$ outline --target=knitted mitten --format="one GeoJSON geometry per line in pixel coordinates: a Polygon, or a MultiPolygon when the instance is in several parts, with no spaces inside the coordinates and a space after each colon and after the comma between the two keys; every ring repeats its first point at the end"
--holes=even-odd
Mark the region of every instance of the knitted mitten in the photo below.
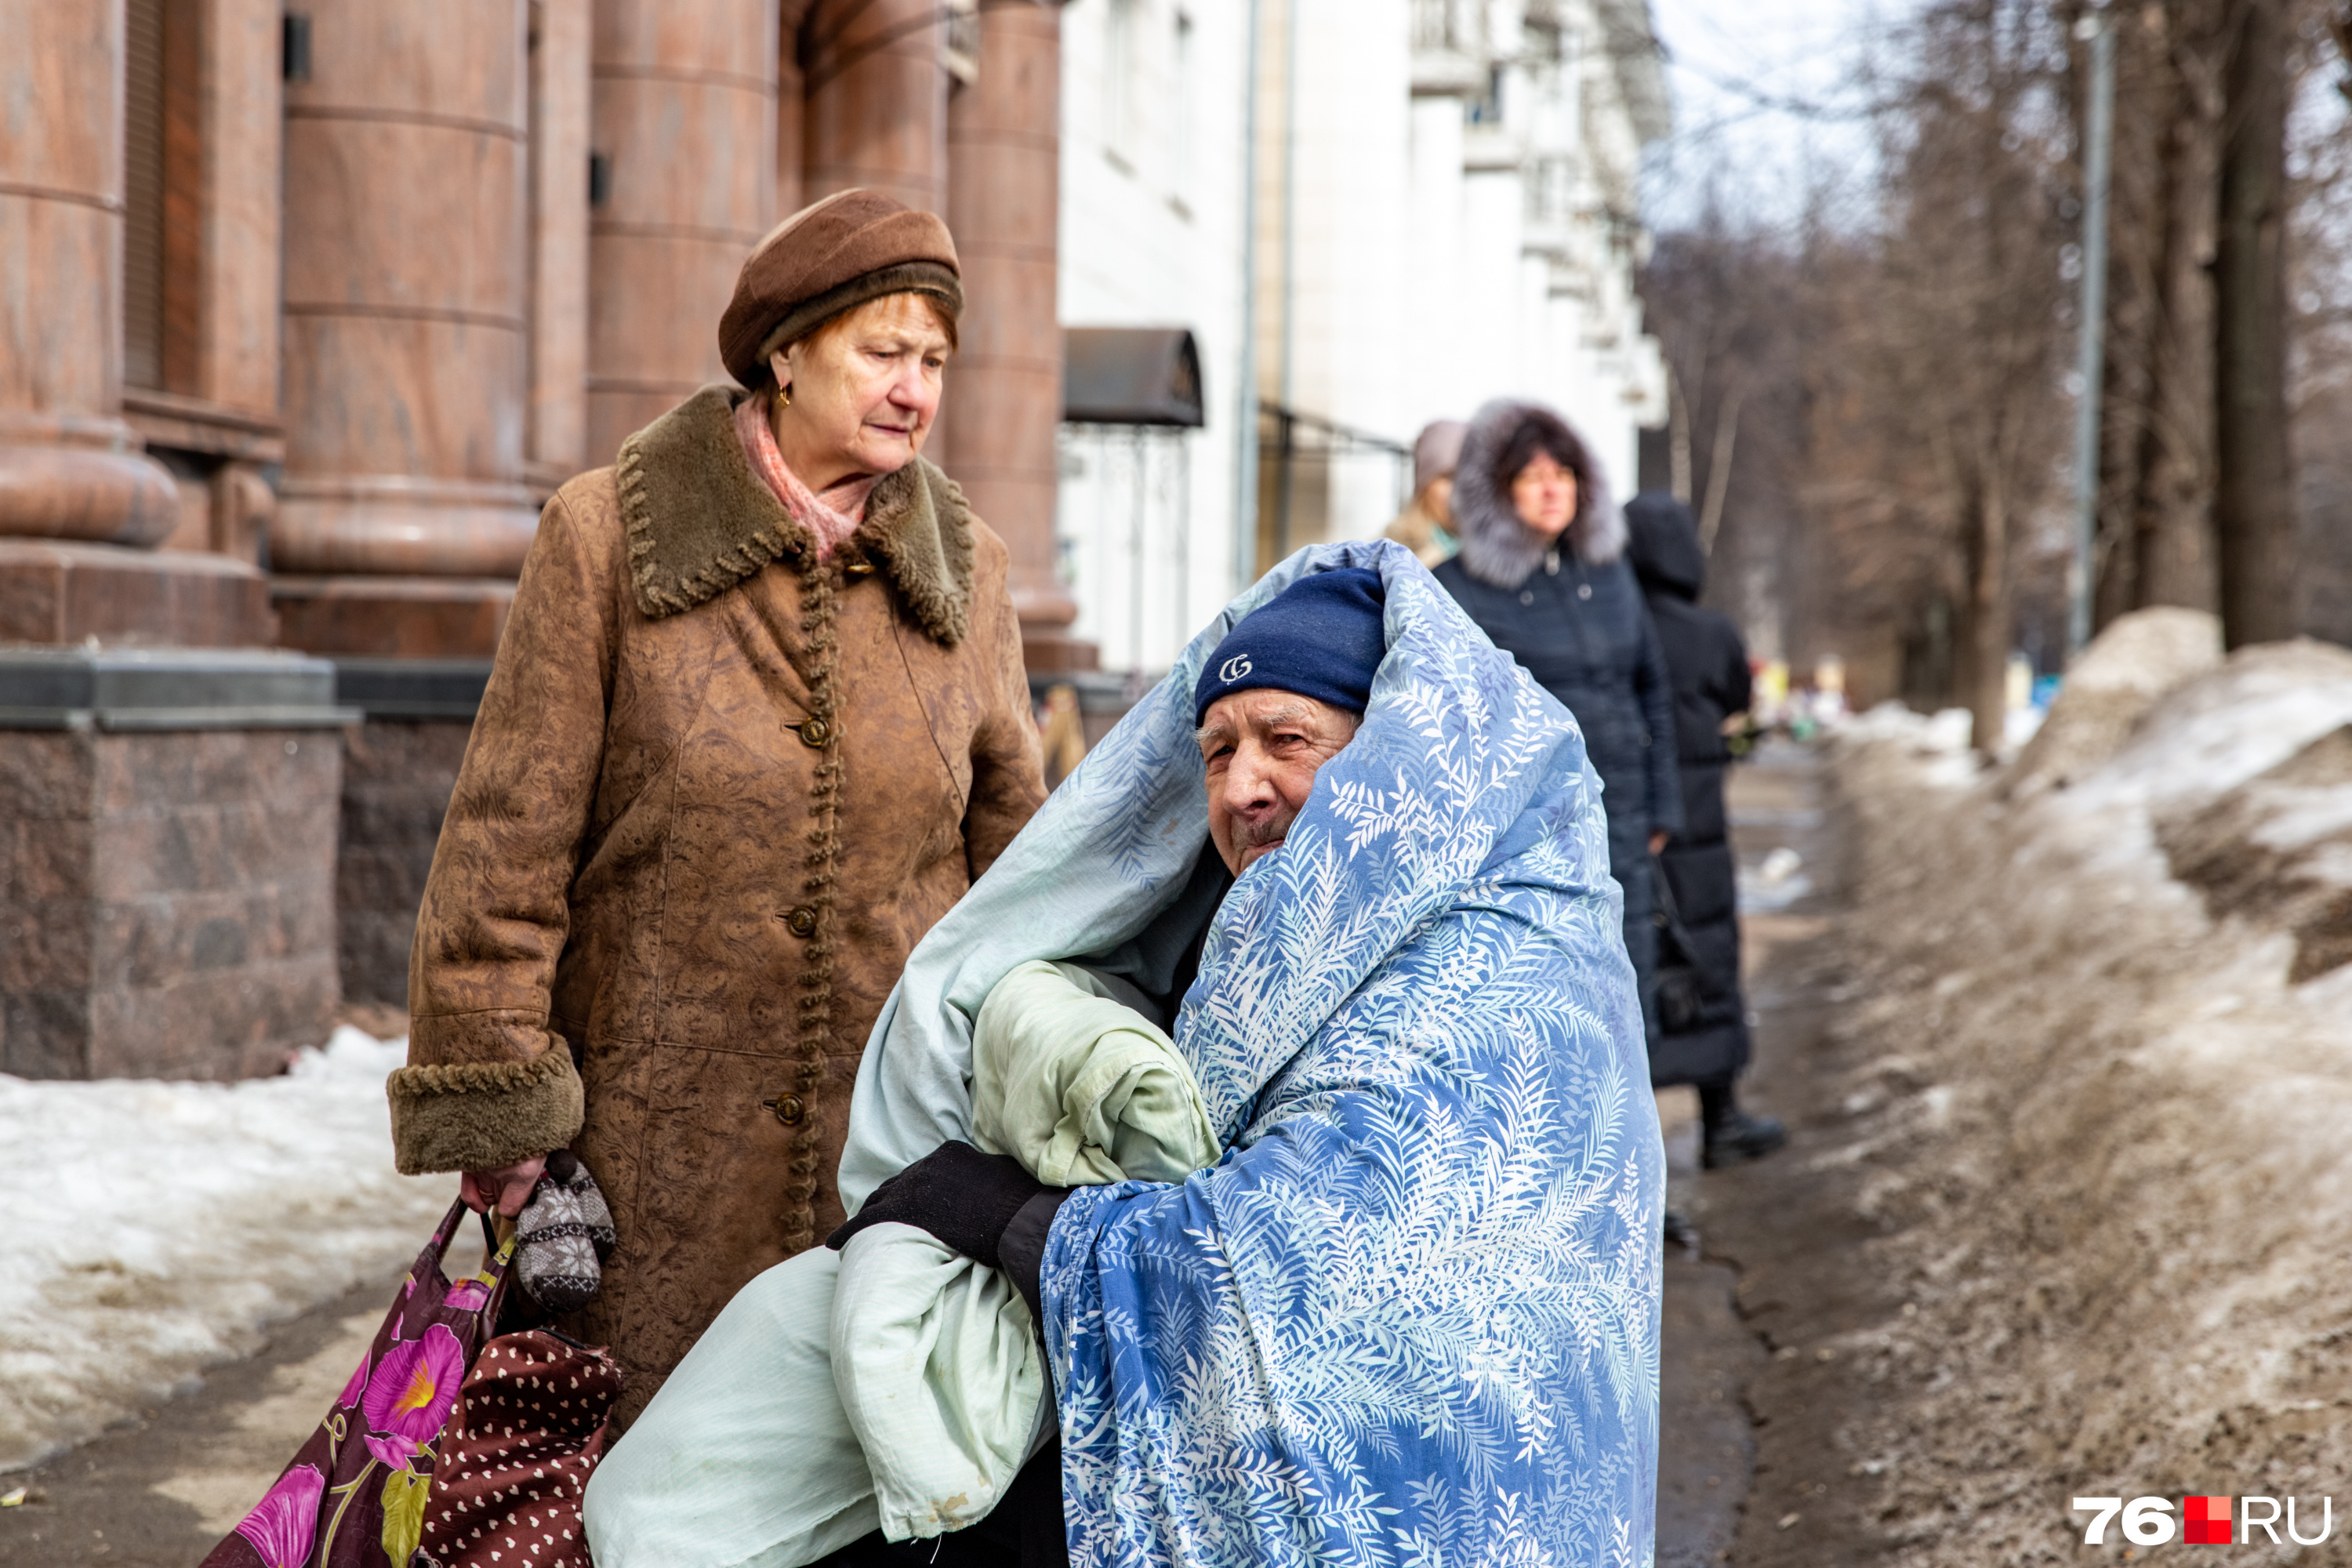
{"type": "Polygon", "coordinates": [[[601,1282],[601,1263],[617,1239],[611,1214],[587,1168],[568,1150],[550,1153],[545,1173],[516,1224],[515,1274],[525,1291],[547,1311],[561,1313],[578,1310],[595,1296],[601,1282]]]}

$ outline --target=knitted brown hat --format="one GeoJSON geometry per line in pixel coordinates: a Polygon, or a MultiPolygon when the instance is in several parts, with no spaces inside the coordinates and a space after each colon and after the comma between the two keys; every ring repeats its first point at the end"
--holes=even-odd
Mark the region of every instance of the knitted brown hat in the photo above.
{"type": "Polygon", "coordinates": [[[883,193],[858,187],[829,196],[789,217],[765,237],[744,264],[718,331],[722,358],[730,373],[747,386],[759,387],[771,378],[767,360],[779,348],[804,338],[826,321],[872,300],[911,291],[936,299],[955,317],[962,308],[959,259],[950,230],[937,216],[911,209],[883,193]]]}

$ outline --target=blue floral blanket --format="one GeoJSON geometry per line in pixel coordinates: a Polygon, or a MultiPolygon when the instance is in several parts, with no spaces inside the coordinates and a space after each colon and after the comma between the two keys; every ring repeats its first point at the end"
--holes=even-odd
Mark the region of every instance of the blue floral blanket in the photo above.
{"type": "Polygon", "coordinates": [[[1182,1184],[1129,1183],[1076,1191],[1055,1220],[1044,1277],[1045,1331],[1061,1423],[1066,1512],[1076,1564],[1365,1565],[1647,1564],[1653,1557],[1664,1162],[1597,782],[1572,718],[1487,640],[1405,550],[1377,542],[1302,550],[1232,604],[1053,796],[997,864],[916,950],[862,1062],[841,1185],[853,1212],[879,1181],[950,1137],[968,1136],[971,1022],[993,983],[1021,961],[1121,952],[1150,968],[1158,918],[1198,893],[1207,807],[1190,695],[1201,665],[1232,625],[1306,572],[1367,565],[1385,578],[1387,652],[1358,737],[1325,765],[1283,848],[1254,863],[1218,906],[1172,1036],[1195,1072],[1226,1152],[1182,1184]]]}

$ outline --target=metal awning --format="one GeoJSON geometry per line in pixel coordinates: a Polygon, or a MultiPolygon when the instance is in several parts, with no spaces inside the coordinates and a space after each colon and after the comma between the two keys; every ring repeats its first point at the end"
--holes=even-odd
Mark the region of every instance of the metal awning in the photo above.
{"type": "Polygon", "coordinates": [[[1200,427],[1205,424],[1200,361],[1192,332],[1184,328],[1076,327],[1065,329],[1065,422],[1079,424],[1200,427]]]}

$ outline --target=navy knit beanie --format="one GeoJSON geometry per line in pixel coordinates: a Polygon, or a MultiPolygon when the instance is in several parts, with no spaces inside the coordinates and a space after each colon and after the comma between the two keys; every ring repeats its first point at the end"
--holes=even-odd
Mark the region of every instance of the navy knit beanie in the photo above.
{"type": "Polygon", "coordinates": [[[1312,574],[1298,580],[1242,620],[1223,639],[1203,668],[1195,688],[1195,725],[1213,702],[1236,691],[1278,689],[1312,698],[1360,715],[1368,706],[1371,686],[1387,647],[1383,622],[1384,585],[1378,572],[1349,568],[1312,574]]]}

